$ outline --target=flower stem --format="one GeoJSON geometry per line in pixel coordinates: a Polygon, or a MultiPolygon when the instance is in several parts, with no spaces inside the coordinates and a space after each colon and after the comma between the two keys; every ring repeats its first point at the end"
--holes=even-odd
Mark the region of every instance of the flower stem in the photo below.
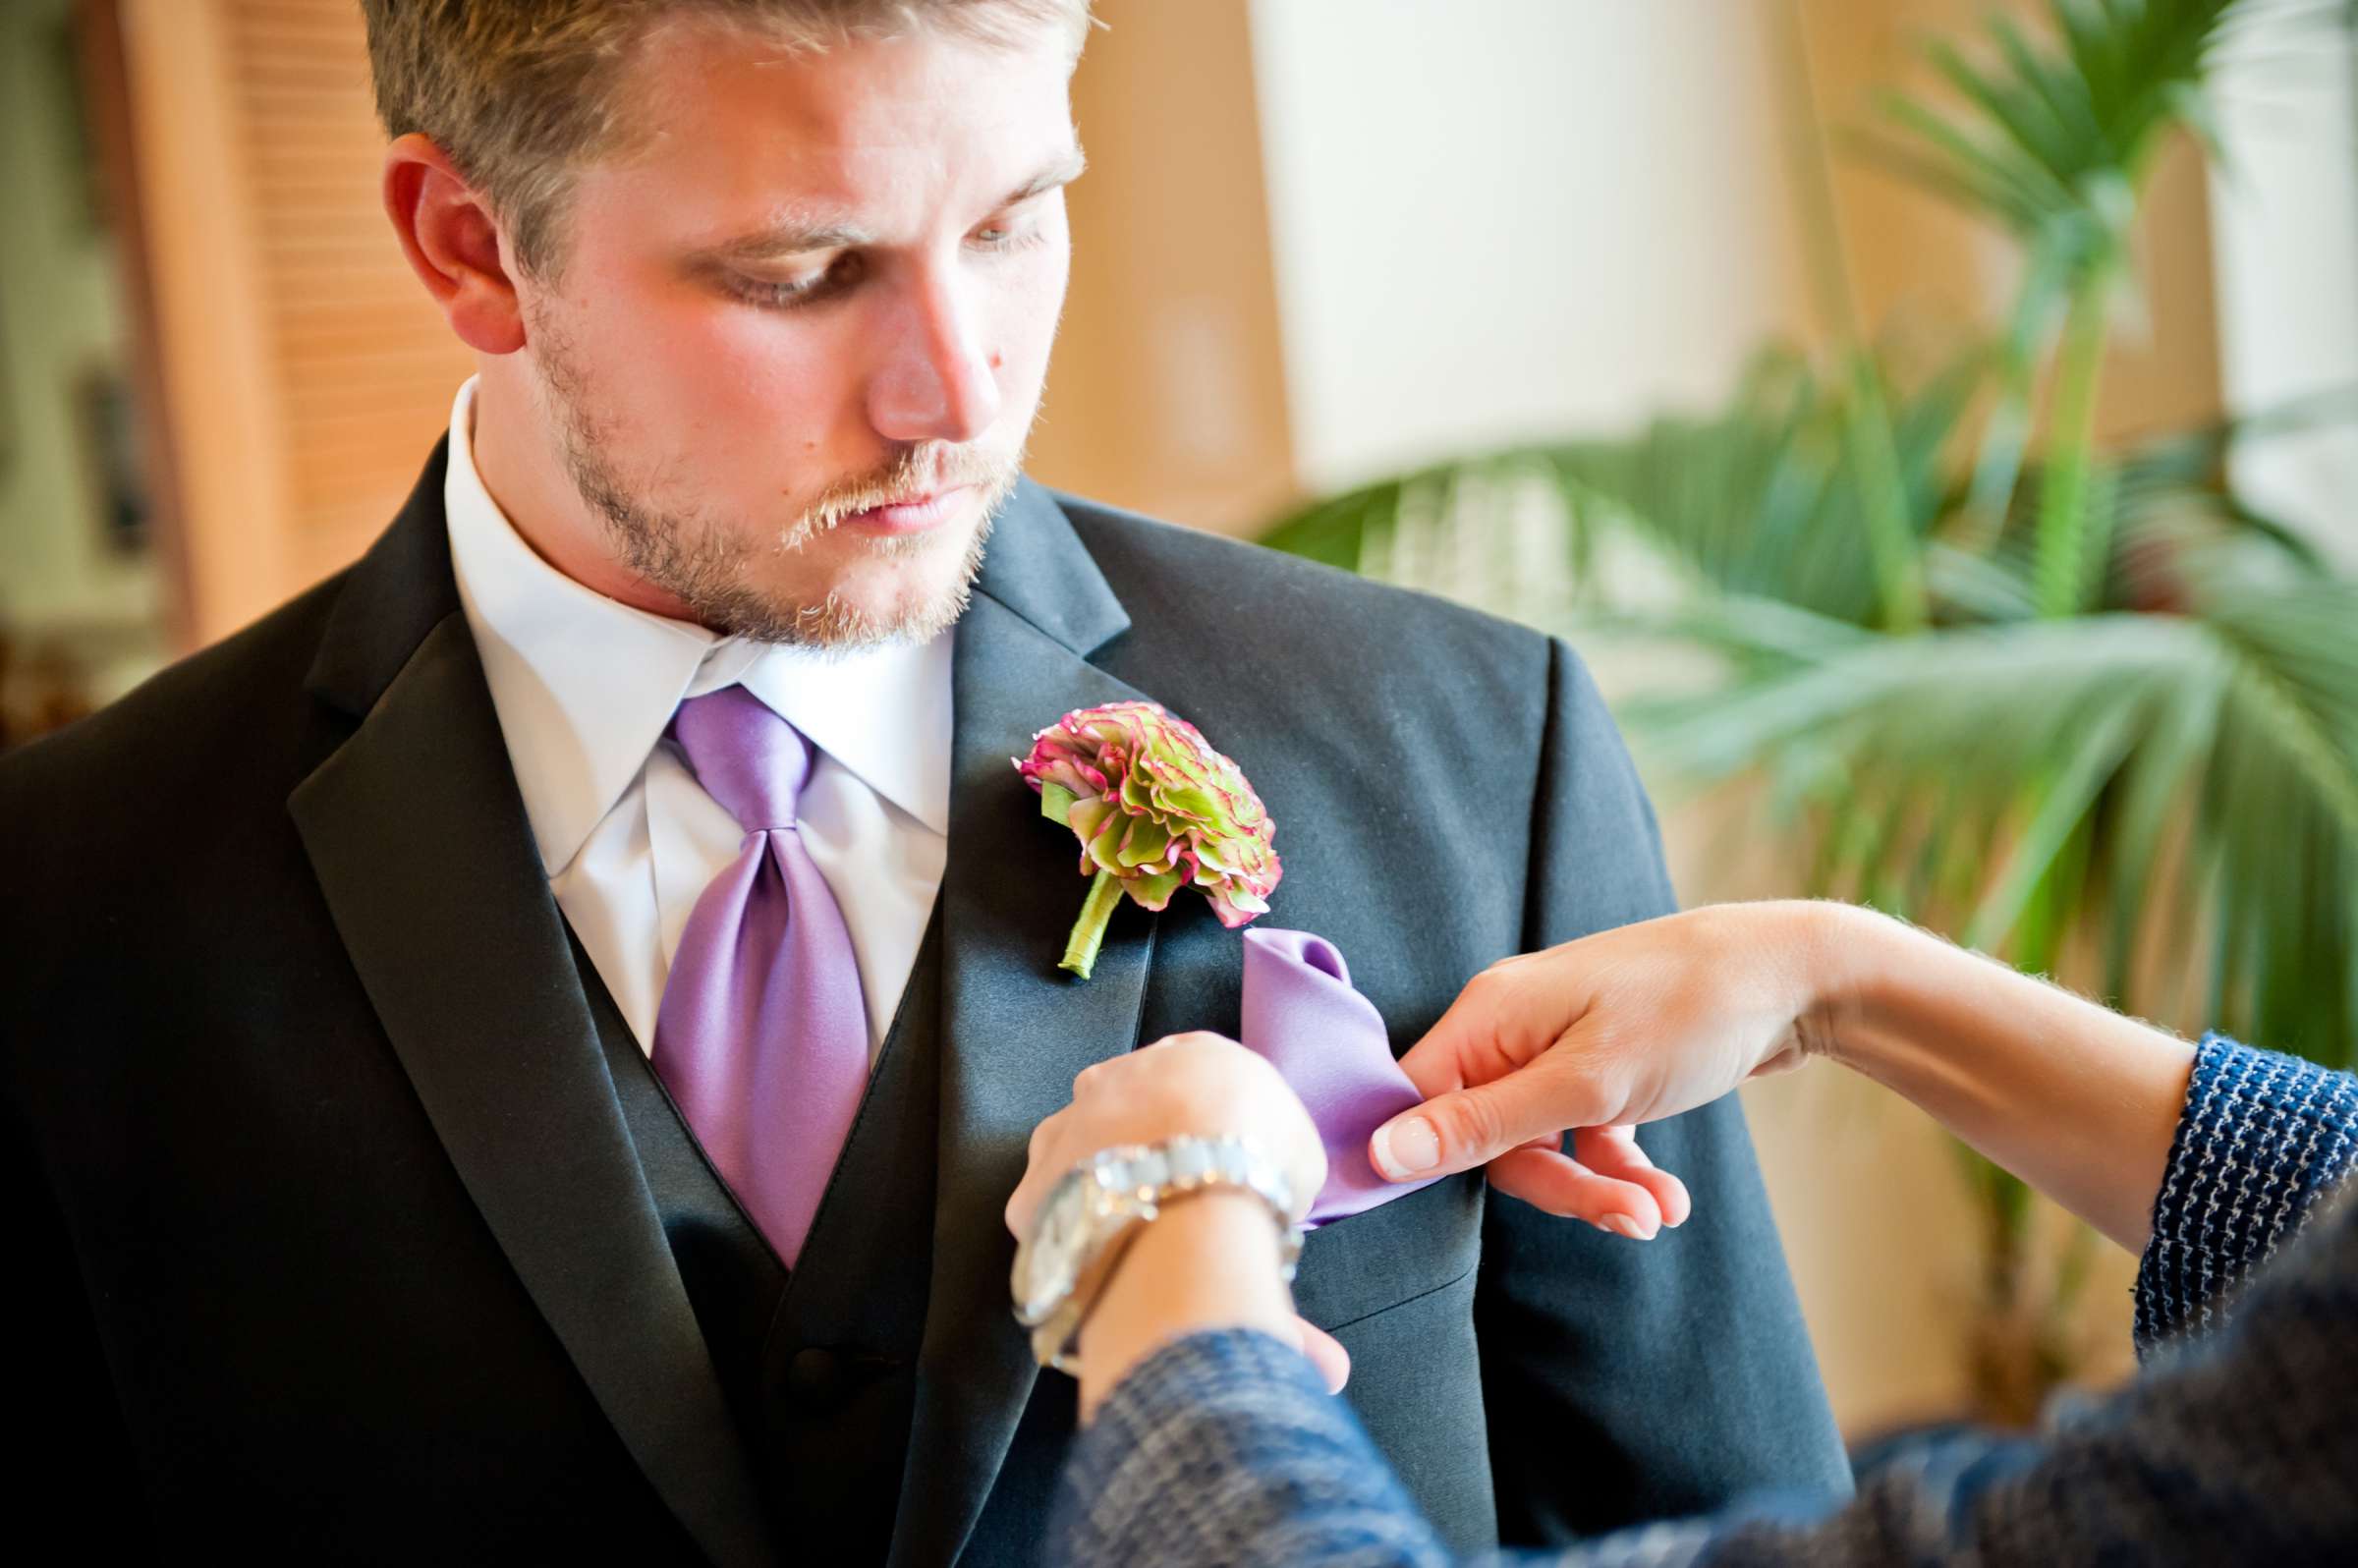
{"type": "Polygon", "coordinates": [[[1093,880],[1086,901],[1070,934],[1065,952],[1058,967],[1086,980],[1090,978],[1112,914],[1124,897],[1125,889],[1122,880],[1109,872],[1100,869],[1093,880]]]}

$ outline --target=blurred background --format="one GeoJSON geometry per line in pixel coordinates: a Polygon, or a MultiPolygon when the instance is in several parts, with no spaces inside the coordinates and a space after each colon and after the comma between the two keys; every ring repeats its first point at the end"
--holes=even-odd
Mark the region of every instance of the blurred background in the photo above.
{"type": "MultiPolygon", "coordinates": [[[[1102,0],[1074,102],[1092,172],[1073,192],[1074,281],[1033,467],[1045,481],[1475,603],[1573,638],[1616,700],[1658,801],[1684,900],[1815,891],[1869,899],[2180,1028],[2221,1021],[2277,1046],[2346,1063],[2358,1038],[2358,46],[2342,0],[1102,0]]],[[[409,274],[376,204],[377,133],[352,0],[0,0],[0,746],[69,721],[346,563],[390,520],[470,364],[409,274]]],[[[1867,1089],[1809,1073],[1748,1090],[1761,1155],[1838,1415],[1855,1438],[1966,1414],[2018,1421],[2125,1372],[2132,1265],[1867,1089]]]]}

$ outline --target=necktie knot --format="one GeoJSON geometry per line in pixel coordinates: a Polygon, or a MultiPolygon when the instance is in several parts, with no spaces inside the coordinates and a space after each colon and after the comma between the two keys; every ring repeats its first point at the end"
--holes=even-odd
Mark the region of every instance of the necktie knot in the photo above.
{"type": "Polygon", "coordinates": [[[742,686],[731,686],[682,702],[670,728],[700,785],[749,832],[792,827],[797,820],[799,794],[815,760],[811,743],[790,723],[742,686]]]}

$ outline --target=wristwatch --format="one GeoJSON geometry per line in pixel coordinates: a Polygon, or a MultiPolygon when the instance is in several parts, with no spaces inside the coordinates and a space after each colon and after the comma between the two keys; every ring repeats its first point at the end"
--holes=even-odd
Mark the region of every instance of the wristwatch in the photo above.
{"type": "Polygon", "coordinates": [[[1181,1136],[1151,1146],[1125,1146],[1102,1150],[1062,1177],[1041,1204],[1017,1251],[1011,1280],[1017,1321],[1031,1331],[1034,1351],[1041,1365],[1076,1375],[1079,1369],[1071,1347],[1096,1290],[1081,1295],[1080,1283],[1171,1199],[1210,1188],[1233,1188],[1254,1194],[1267,1204],[1278,1227],[1282,1278],[1291,1284],[1304,1236],[1293,1220],[1295,1195],[1282,1167],[1248,1139],[1181,1136]]]}

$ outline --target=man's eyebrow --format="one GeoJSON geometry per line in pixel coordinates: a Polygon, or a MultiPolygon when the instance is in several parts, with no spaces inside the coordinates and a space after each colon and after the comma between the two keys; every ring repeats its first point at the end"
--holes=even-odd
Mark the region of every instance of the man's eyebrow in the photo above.
{"type": "Polygon", "coordinates": [[[1078,179],[1086,170],[1086,159],[1080,148],[1074,147],[999,202],[1000,207],[1012,206],[1069,184],[1078,179]]]}
{"type": "Polygon", "coordinates": [[[762,230],[697,251],[690,259],[696,265],[736,262],[758,262],[834,250],[852,249],[870,243],[872,237],[851,225],[822,219],[800,220],[790,217],[762,230]]]}
{"type": "MultiPolygon", "coordinates": [[[[761,231],[698,251],[692,259],[698,263],[754,262],[836,250],[846,250],[872,244],[875,237],[851,224],[819,216],[805,219],[787,218],[761,231]]],[[[1083,173],[1087,162],[1078,147],[1063,155],[1001,199],[992,210],[1013,206],[1070,184],[1083,173]]]]}

